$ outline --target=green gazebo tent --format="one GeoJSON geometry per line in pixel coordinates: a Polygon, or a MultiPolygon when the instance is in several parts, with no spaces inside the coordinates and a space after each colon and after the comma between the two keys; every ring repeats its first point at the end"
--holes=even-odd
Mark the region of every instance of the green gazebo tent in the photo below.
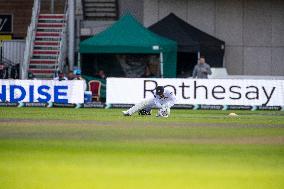
{"type": "Polygon", "coordinates": [[[161,76],[171,78],[176,77],[176,60],[177,46],[176,42],[165,38],[153,33],[147,29],[137,21],[134,17],[129,14],[124,16],[114,24],[104,31],[96,35],[85,40],[80,43],[80,53],[100,53],[123,54],[160,54],[161,70],[161,76]]]}

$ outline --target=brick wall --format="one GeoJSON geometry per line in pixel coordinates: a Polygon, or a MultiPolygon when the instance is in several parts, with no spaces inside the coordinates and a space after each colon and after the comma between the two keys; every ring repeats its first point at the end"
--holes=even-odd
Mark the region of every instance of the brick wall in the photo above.
{"type": "MultiPolygon", "coordinates": [[[[13,16],[13,38],[22,39],[26,37],[27,28],[31,21],[32,9],[34,0],[0,0],[0,14],[12,14],[13,16]]],[[[62,13],[64,9],[65,0],[55,0],[55,13],[62,13]]],[[[41,7],[41,13],[50,13],[50,0],[42,0],[41,7]]]]}
{"type": "MultiPolygon", "coordinates": [[[[55,7],[54,8],[55,13],[59,14],[64,12],[65,1],[67,0],[54,0],[55,7]]],[[[41,0],[41,13],[50,13],[51,9],[50,7],[52,6],[50,4],[51,0],[41,0]]]]}
{"type": "Polygon", "coordinates": [[[26,35],[27,28],[30,22],[32,12],[33,0],[0,0],[0,14],[12,14],[13,16],[13,37],[16,38],[24,38],[26,35]]]}

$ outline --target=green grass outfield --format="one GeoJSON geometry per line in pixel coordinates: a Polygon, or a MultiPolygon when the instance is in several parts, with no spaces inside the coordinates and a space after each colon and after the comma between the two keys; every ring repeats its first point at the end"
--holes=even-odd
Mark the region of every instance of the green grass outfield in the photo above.
{"type": "Polygon", "coordinates": [[[80,109],[46,108],[0,108],[0,189],[185,189],[189,188],[196,189],[280,189],[284,188],[284,112],[276,111],[234,111],[240,116],[236,117],[228,117],[229,111],[210,111],[172,110],[170,118],[158,118],[154,116],[139,116],[123,117],[120,109],[80,109]]]}

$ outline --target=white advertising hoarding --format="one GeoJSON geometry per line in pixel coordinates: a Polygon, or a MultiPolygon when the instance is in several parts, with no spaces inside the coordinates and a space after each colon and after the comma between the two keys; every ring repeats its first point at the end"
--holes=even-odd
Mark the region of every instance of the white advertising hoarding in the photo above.
{"type": "Polygon", "coordinates": [[[169,79],[135,78],[107,78],[107,104],[134,104],[144,99],[153,97],[153,91],[157,85],[161,85],[172,91],[176,94],[177,100],[176,104],[196,104],[219,105],[252,105],[279,106],[284,105],[284,80],[249,80],[227,79],[169,79]]]}
{"type": "Polygon", "coordinates": [[[45,103],[49,102],[66,103],[84,103],[84,81],[79,80],[65,81],[40,80],[39,80],[0,80],[0,102],[41,102],[45,103]]]}

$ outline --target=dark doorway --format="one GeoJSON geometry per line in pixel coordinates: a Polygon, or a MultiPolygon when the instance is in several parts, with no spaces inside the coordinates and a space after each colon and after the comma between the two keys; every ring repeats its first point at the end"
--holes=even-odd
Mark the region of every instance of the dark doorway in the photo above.
{"type": "Polygon", "coordinates": [[[126,77],[130,78],[143,77],[160,77],[160,63],[158,54],[103,54],[85,53],[81,55],[81,59],[82,65],[81,63],[82,75],[95,76],[99,70],[103,70],[108,77],[126,77]]]}
{"type": "Polygon", "coordinates": [[[82,65],[81,63],[82,71],[83,75],[95,76],[96,74],[99,70],[103,70],[108,77],[122,77],[125,75],[124,74],[120,65],[116,57],[116,55],[112,54],[82,54],[82,60],[81,58],[82,65]]]}
{"type": "Polygon", "coordinates": [[[191,77],[193,69],[197,62],[198,57],[197,53],[179,52],[177,54],[177,76],[178,78],[182,78],[191,77]]]}

